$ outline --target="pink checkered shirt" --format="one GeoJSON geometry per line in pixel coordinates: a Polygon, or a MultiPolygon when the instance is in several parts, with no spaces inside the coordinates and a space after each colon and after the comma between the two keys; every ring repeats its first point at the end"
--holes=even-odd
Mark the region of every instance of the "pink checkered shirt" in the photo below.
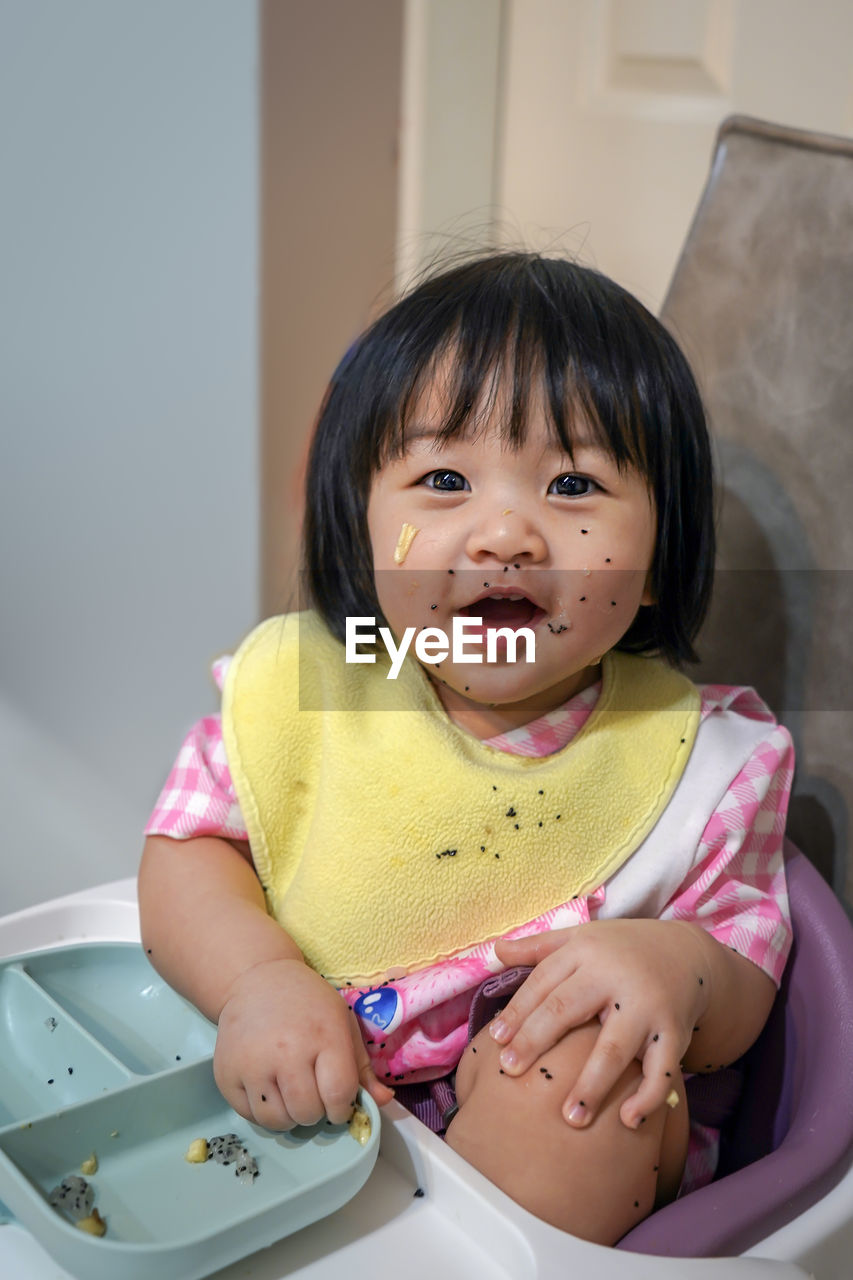
{"type": "MultiPolygon", "coordinates": [[[[691,920],[702,924],[716,939],[750,958],[778,984],[787,958],[791,935],[782,853],[787,806],[793,774],[793,749],[789,733],[775,722],[766,706],[752,689],[707,685],[701,688],[701,716],[726,708],[767,725],[767,731],[749,761],[732,780],[724,797],[705,827],[693,869],[664,910],[662,918],[691,920]]],[[[246,840],[247,832],[234,792],[223,743],[219,715],[201,718],[186,736],[145,831],[178,839],[207,836],[246,840]]],[[[597,684],[532,723],[489,739],[489,745],[510,753],[533,757],[547,756],[565,746],[586,722],[601,689],[597,684]]],[[[221,689],[229,658],[214,663],[214,677],[221,689]]]]}

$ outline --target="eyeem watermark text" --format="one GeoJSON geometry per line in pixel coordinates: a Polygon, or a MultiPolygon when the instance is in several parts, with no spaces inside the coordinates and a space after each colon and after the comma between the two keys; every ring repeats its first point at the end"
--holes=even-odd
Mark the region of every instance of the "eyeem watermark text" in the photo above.
{"type": "MultiPolygon", "coordinates": [[[[449,656],[454,663],[516,663],[519,638],[524,638],[524,662],[535,663],[535,634],[531,628],[490,627],[483,633],[483,619],[453,616],[450,639],[442,628],[426,627],[420,630],[413,626],[406,627],[398,645],[389,627],[379,627],[378,632],[392,662],[386,678],[396,679],[413,640],[415,657],[424,664],[438,664],[449,656]]],[[[358,652],[357,645],[376,645],[375,617],[346,617],[345,640],[345,658],[347,663],[375,663],[377,654],[358,652]]]]}

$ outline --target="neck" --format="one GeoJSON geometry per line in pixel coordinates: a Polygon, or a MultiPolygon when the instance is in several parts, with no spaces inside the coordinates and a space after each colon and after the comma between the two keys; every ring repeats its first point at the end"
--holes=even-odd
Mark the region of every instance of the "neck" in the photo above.
{"type": "Polygon", "coordinates": [[[600,665],[585,668],[559,684],[516,703],[486,705],[475,702],[445,684],[431,680],[441,703],[452,722],[478,739],[485,740],[528,724],[563,705],[566,701],[588,688],[600,678],[600,665]]]}

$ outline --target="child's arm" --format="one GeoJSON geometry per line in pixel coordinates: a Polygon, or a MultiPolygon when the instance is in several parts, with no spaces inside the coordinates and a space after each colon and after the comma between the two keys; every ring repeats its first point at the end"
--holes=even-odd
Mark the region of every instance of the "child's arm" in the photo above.
{"type": "Polygon", "coordinates": [[[621,1108],[623,1122],[633,1128],[665,1101],[682,1067],[694,1071],[715,1069],[736,1059],[754,1042],[766,1020],[775,995],[774,982],[753,963],[719,943],[700,926],[681,921],[611,920],[497,944],[498,957],[507,965],[532,964],[537,966],[491,1027],[494,1038],[505,1047],[500,1060],[508,1074],[519,1075],[571,1028],[597,1017],[603,1025],[595,1046],[564,1104],[563,1114],[571,1124],[589,1124],[602,1100],[633,1058],[642,1060],[643,1082],[621,1108]]]}
{"type": "Polygon", "coordinates": [[[374,1077],[355,1017],[331,986],[305,963],[296,944],[266,911],[263,893],[249,858],[248,846],[211,836],[179,841],[154,835],[146,840],[139,878],[139,897],[143,943],[155,968],[219,1027],[213,1069],[219,1089],[238,1113],[269,1128],[280,1129],[317,1122],[324,1115],[337,1124],[348,1119],[360,1083],[382,1104],[393,1094],[374,1077]]]}

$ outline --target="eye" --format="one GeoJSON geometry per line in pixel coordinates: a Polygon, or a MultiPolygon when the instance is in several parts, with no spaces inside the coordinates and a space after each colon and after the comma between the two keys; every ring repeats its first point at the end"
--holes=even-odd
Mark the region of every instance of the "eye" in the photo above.
{"type": "Polygon", "coordinates": [[[467,481],[460,473],[452,470],[436,470],[423,477],[420,483],[439,491],[448,492],[464,491],[469,488],[467,481]]]}
{"type": "Polygon", "coordinates": [[[598,487],[595,481],[588,477],[572,473],[567,473],[556,478],[549,487],[548,493],[571,497],[581,497],[591,495],[598,487]]]}

